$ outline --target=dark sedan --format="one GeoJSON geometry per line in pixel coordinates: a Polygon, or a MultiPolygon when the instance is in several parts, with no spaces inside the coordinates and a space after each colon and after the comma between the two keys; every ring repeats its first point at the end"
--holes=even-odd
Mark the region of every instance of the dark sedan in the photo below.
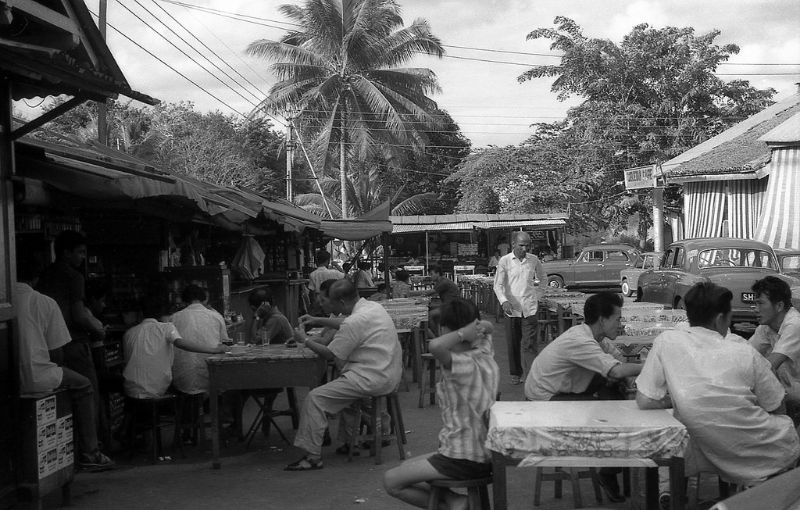
{"type": "MultiPolygon", "coordinates": [[[[663,255],[659,269],[647,271],[640,275],[637,287],[638,301],[661,303],[676,308],[683,308],[683,300],[686,293],[695,283],[702,281],[712,281],[733,291],[733,321],[754,324],[758,322],[755,307],[755,296],[750,288],[755,281],[769,275],[776,275],[786,280],[791,285],[800,285],[800,280],[781,274],[780,266],[773,250],[769,245],[754,240],[726,238],[699,238],[679,241],[670,245],[663,255]]],[[[742,330],[752,329],[742,326],[742,330]]]]}

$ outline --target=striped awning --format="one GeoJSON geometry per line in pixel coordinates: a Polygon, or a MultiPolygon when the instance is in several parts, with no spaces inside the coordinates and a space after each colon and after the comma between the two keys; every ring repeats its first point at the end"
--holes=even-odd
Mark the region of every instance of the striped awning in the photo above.
{"type": "Polygon", "coordinates": [[[794,248],[800,246],[800,188],[800,148],[796,147],[774,148],[772,154],[770,176],[767,188],[755,238],[760,241],[768,243],[774,248],[794,248]]]}

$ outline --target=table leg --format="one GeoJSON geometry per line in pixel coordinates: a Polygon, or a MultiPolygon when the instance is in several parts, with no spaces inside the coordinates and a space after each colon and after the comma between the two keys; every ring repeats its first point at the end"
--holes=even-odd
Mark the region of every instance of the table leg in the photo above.
{"type": "Polygon", "coordinates": [[[492,451],[493,475],[493,486],[492,490],[493,494],[493,510],[507,510],[506,465],[505,459],[502,454],[492,451]]]}
{"type": "Polygon", "coordinates": [[[210,377],[209,386],[210,410],[211,415],[212,469],[220,469],[221,465],[219,460],[220,450],[220,433],[219,410],[219,393],[213,377],[210,377]]]}
{"type": "Polygon", "coordinates": [[[423,327],[425,327],[423,322],[423,326],[418,326],[412,329],[412,334],[411,345],[413,359],[412,360],[412,382],[421,383],[421,368],[422,362],[421,357],[424,339],[423,327]]]}
{"type": "Polygon", "coordinates": [[[659,487],[658,468],[645,468],[645,508],[649,509],[657,509],[659,506],[658,500],[659,496],[659,487]]]}
{"type": "Polygon", "coordinates": [[[681,457],[672,457],[669,468],[670,476],[671,510],[684,510],[685,506],[686,496],[685,469],[684,459],[681,457]]]}

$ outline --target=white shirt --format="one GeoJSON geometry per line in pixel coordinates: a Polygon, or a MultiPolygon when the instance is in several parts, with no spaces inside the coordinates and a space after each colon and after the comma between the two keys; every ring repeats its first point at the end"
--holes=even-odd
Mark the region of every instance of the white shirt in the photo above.
{"type": "Polygon", "coordinates": [[[361,297],[354,307],[350,316],[345,319],[328,347],[337,358],[346,361],[341,374],[369,394],[376,395],[393,391],[399,383],[402,371],[402,351],[394,324],[386,309],[379,303],[366,300],[361,297]]]}
{"type": "Polygon", "coordinates": [[[49,392],[60,386],[63,376],[63,369],[49,359],[49,351],[62,347],[72,340],[58,304],[51,298],[34,290],[27,284],[18,282],[15,286],[15,305],[17,309],[18,326],[20,334],[19,353],[20,393],[25,394],[30,393],[49,392]]]}
{"type": "Polygon", "coordinates": [[[134,398],[152,398],[164,396],[172,381],[172,366],[174,358],[174,342],[181,338],[174,324],[160,322],[148,317],[138,325],[131,328],[124,334],[123,340],[124,356],[127,363],[123,372],[125,394],[134,398]]]}
{"type": "MultiPolygon", "coordinates": [[[[221,342],[229,339],[224,319],[218,312],[208,309],[203,304],[197,303],[188,306],[184,309],[173,314],[171,322],[175,325],[181,337],[198,342],[208,347],[215,347],[221,342]]],[[[189,394],[196,394],[208,392],[208,370],[205,360],[210,354],[197,353],[179,350],[174,354],[173,371],[173,384],[179,391],[189,394]]]]}
{"type": "Polygon", "coordinates": [[[310,273],[308,287],[312,291],[319,292],[320,285],[325,281],[331,279],[343,279],[345,274],[335,269],[332,269],[325,266],[321,266],[310,273]]]}
{"type": "Polygon", "coordinates": [[[656,338],[642,370],[636,381],[638,391],[650,399],[661,400],[669,391],[675,411],[674,416],[687,427],[690,435],[689,448],[686,455],[686,477],[702,471],[715,471],[727,481],[737,483],[756,481],[787,467],[800,456],[800,442],[790,417],[768,414],[781,405],[785,391],[771,370],[769,362],[748,345],[726,340],[716,332],[702,327],[691,327],[687,329],[666,331],[656,338]]]}
{"type": "Polygon", "coordinates": [[[615,356],[622,357],[617,348],[606,339],[601,342],[596,341],[589,326],[584,323],[570,328],[543,349],[534,360],[525,382],[525,396],[531,400],[548,400],[558,393],[582,393],[587,390],[596,373],[606,377],[609,371],[620,362],[615,356]]]}
{"type": "Polygon", "coordinates": [[[772,353],[783,354],[789,358],[780,365],[777,371],[777,375],[787,392],[787,398],[792,401],[800,403],[800,313],[793,306],[787,312],[777,333],[767,325],[760,325],[749,340],[750,344],[765,357],[772,353]]]}
{"type": "Polygon", "coordinates": [[[534,280],[538,279],[543,285],[547,285],[547,275],[542,264],[535,255],[527,254],[524,259],[518,259],[512,251],[500,258],[497,266],[494,283],[494,291],[501,305],[506,302],[510,302],[512,306],[511,317],[527,317],[536,315],[538,307],[538,297],[534,280]]]}

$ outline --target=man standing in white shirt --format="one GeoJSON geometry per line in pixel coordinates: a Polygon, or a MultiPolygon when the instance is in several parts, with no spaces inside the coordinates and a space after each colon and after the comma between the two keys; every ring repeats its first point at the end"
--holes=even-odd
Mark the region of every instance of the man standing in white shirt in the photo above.
{"type": "Polygon", "coordinates": [[[792,296],[790,286],[783,280],[774,276],[768,276],[756,282],[751,288],[755,294],[760,325],[749,340],[750,344],[768,360],[787,393],[786,400],[787,412],[797,426],[800,421],[800,313],[792,305],[792,296]]]}
{"type": "Polygon", "coordinates": [[[309,274],[308,290],[310,291],[309,302],[310,306],[309,315],[320,315],[322,311],[319,306],[317,297],[320,292],[320,286],[324,281],[332,279],[338,280],[344,278],[345,274],[333,268],[329,267],[331,259],[331,254],[324,250],[321,250],[316,253],[316,258],[317,268],[309,274]]]}
{"type": "Polygon", "coordinates": [[[541,282],[548,282],[548,277],[538,257],[528,253],[531,243],[530,236],[524,232],[516,232],[513,237],[512,251],[501,257],[497,267],[494,283],[494,291],[506,317],[506,335],[508,346],[509,367],[512,385],[522,383],[523,369],[522,350],[531,352],[534,358],[537,352],[536,337],[536,316],[538,309],[537,285],[541,282]]]}

